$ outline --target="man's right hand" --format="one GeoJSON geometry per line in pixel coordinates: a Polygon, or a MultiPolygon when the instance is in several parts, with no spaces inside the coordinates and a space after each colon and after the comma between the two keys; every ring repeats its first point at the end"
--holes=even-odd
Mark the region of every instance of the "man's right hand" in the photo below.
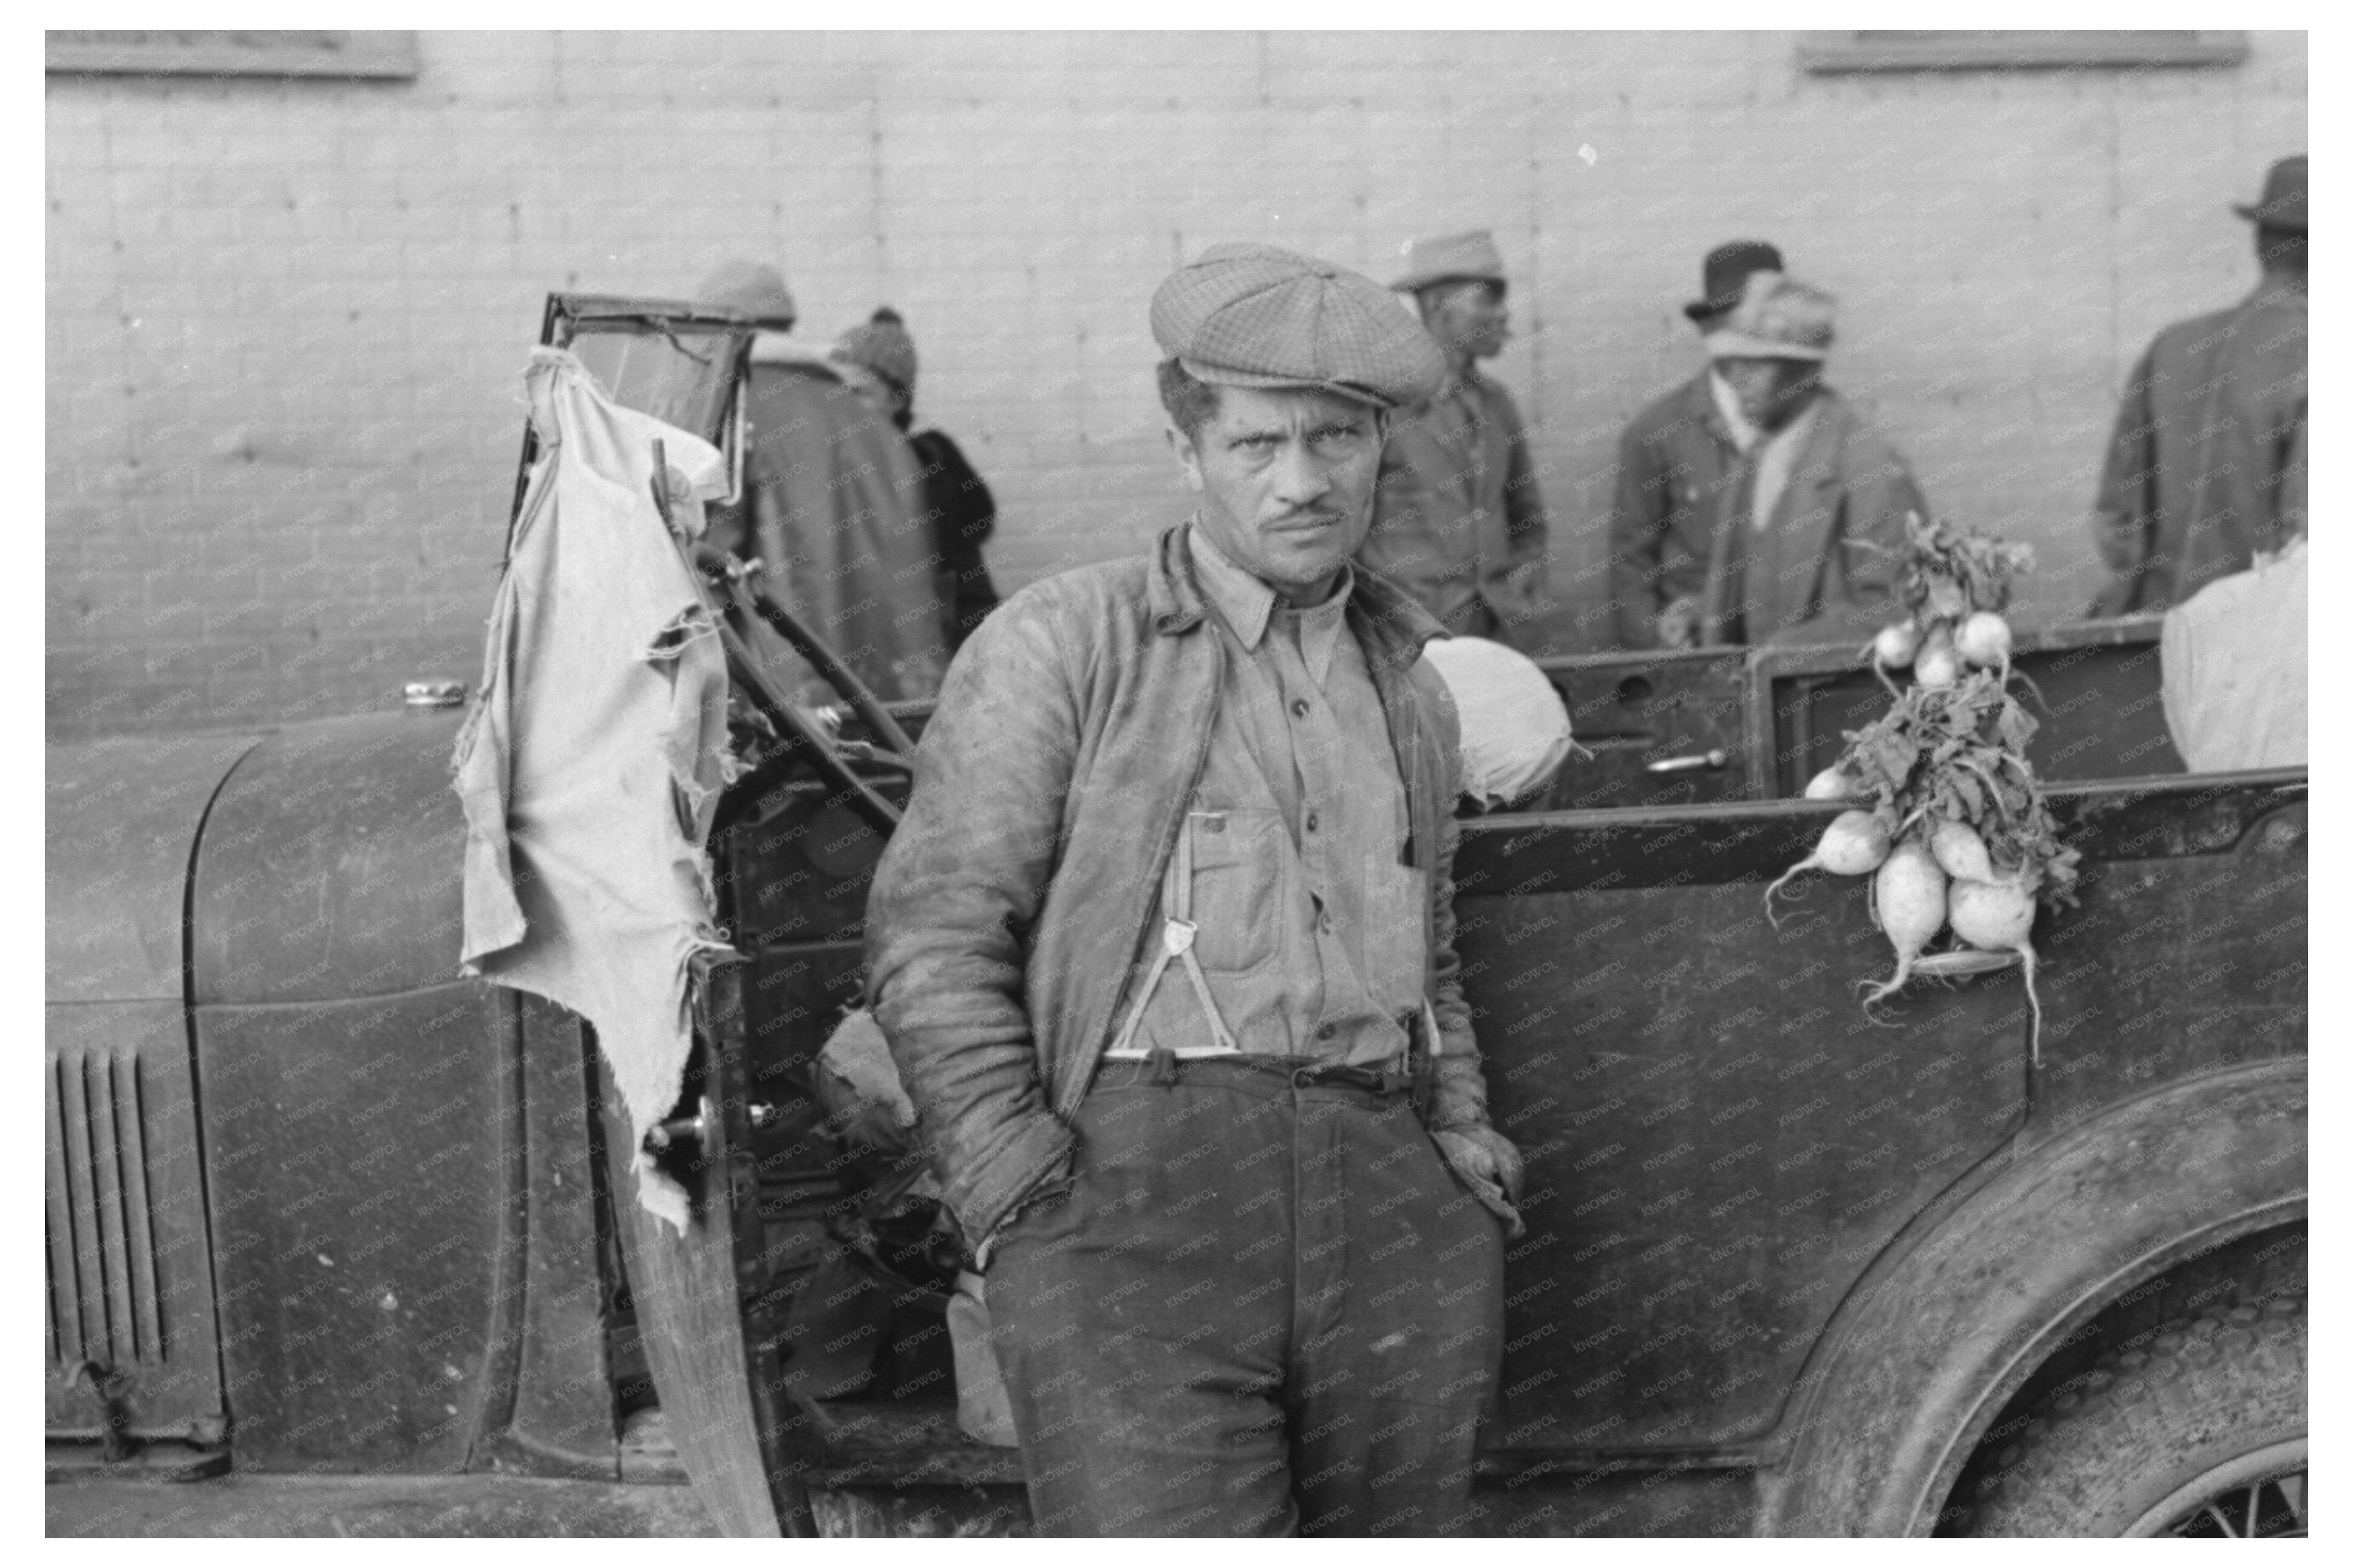
{"type": "Polygon", "coordinates": [[[1655,618],[1660,646],[1665,648],[1683,648],[1696,647],[1699,641],[1700,623],[1700,603],[1694,595],[1684,595],[1671,602],[1655,618]]]}

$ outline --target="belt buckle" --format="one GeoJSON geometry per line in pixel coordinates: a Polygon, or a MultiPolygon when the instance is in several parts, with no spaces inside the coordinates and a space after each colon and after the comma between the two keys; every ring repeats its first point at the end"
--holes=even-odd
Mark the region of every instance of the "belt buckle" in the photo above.
{"type": "Polygon", "coordinates": [[[1373,1068],[1346,1064],[1320,1064],[1296,1068],[1291,1076],[1293,1088],[1305,1088],[1334,1083],[1365,1089],[1377,1094],[1388,1094],[1404,1087],[1408,1080],[1405,1076],[1388,1068],[1373,1068]]]}

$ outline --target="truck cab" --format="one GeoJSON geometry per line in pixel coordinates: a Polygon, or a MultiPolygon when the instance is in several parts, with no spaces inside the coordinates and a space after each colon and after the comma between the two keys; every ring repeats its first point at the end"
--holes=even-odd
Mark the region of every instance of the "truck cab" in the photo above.
{"type": "MultiPolygon", "coordinates": [[[[1487,1529],[1504,1534],[2302,1533],[2305,1509],[2306,771],[2188,775],[2165,731],[2155,620],[2087,623],[2021,637],[2016,664],[2038,691],[2033,759],[2083,869],[2079,904],[2039,921],[2040,1051],[2016,969],[1913,985],[1874,1019],[1854,994],[1887,960],[1857,885],[1820,880],[1775,925],[1762,886],[1804,856],[1837,806],[1799,796],[1886,695],[1857,649],[1773,647],[1545,660],[1586,749],[1527,809],[1465,817],[1457,867],[1459,946],[1498,1125],[1527,1154],[1526,1236],[1507,1249],[1505,1363],[1477,1479],[1487,1529]],[[2101,1423],[2162,1382],[2166,1419],[2131,1461],[2101,1423]],[[2178,1403],[2184,1364],[2208,1404],[2178,1403]]],[[[694,1200],[682,1235],[636,1203],[629,1133],[581,1018],[457,973],[464,824],[445,774],[458,711],[427,705],[250,733],[53,747],[48,763],[47,1419],[53,1497],[142,1477],[259,1495],[326,1476],[438,1500],[424,1517],[353,1490],[334,1528],[364,1532],[429,1516],[454,1529],[818,1534],[1026,1533],[1018,1453],[961,1434],[930,1237],[876,1229],[869,1173],[816,1093],[817,1053],[860,992],[864,902],[929,706],[845,691],[842,716],[779,711],[778,747],[728,791],[712,844],[720,919],[744,961],[715,971],[661,1156],[694,1200]],[[809,1339],[811,1280],[863,1278],[825,1344],[809,1339]],[[872,1346],[848,1388],[807,1372],[872,1346]]],[[[744,323],[675,303],[554,298],[545,341],[578,353],[617,397],[739,451],[744,323]]]]}

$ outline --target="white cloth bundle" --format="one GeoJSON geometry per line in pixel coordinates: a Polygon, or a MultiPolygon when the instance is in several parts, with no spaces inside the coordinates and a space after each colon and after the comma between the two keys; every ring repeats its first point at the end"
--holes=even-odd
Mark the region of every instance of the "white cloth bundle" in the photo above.
{"type": "Polygon", "coordinates": [[[2164,712],[2177,749],[2192,773],[2306,764],[2307,761],[2307,569],[2305,539],[2299,536],[2275,558],[2258,555],[2252,570],[2218,578],[2165,615],[2160,641],[2164,712]]]}
{"type": "Polygon", "coordinates": [[[1570,720],[1560,696],[1532,659],[1501,644],[1470,636],[1431,639],[1423,651],[1451,690],[1460,714],[1464,794],[1484,806],[1498,806],[1525,798],[1547,785],[1571,749],[1570,720]]]}

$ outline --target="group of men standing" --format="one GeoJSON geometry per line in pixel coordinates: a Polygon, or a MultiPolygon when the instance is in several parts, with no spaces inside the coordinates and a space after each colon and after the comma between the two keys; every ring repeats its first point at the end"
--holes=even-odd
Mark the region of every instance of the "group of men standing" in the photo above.
{"type": "MultiPolygon", "coordinates": [[[[1835,324],[1831,297],[1785,275],[1780,251],[1765,241],[1736,240],[1717,247],[1704,260],[1702,298],[1684,308],[1710,353],[1708,368],[1637,415],[1620,440],[1610,541],[1610,607],[1617,641],[1627,648],[1684,647],[1841,637],[1883,622],[1894,595],[1905,514],[1927,509],[1903,458],[1822,380],[1835,324]]],[[[1482,636],[1542,652],[1547,567],[1547,518],[1519,414],[1508,392],[1477,367],[1501,350],[1508,332],[1505,270],[1491,235],[1476,232],[1409,242],[1393,288],[1409,294],[1446,366],[1438,389],[1395,418],[1386,445],[1370,530],[1356,559],[1401,586],[1453,634],[1482,636]]]]}
{"type": "MultiPolygon", "coordinates": [[[[1634,649],[1820,638],[1868,628],[1885,617],[1905,514],[1928,508],[1904,458],[1820,379],[1832,333],[1828,297],[1787,279],[1778,248],[1746,239],[1721,246],[1705,258],[1704,297],[1685,308],[1710,355],[1706,369],[1639,413],[1620,439],[1610,536],[1610,605],[1619,645],[1634,649]]],[[[2304,532],[2306,524],[2306,157],[2298,154],[2274,164],[2259,203],[2234,207],[2253,226],[2261,280],[2240,305],[2168,327],[2136,364],[2116,419],[2094,511],[2095,540],[2111,577],[2087,613],[2113,616],[2166,609],[2304,532]]]]}
{"type": "MultiPolygon", "coordinates": [[[[1636,414],[1619,440],[1609,546],[1609,618],[1616,645],[1628,649],[1694,647],[1866,636],[1889,616],[1906,514],[1928,515],[1928,504],[1904,456],[1823,378],[1835,331],[1833,300],[1788,275],[1780,249],[1763,240],[1723,243],[1704,258],[1701,296],[1684,307],[1709,358],[1704,369],[1636,414]]],[[[2262,279],[2239,305],[2168,327],[2136,364],[2120,405],[2094,503],[2094,537],[2110,577],[2086,613],[2116,616],[2162,610],[2304,531],[2306,510],[2306,158],[2299,154],[2274,164],[2259,202],[2234,208],[2252,226],[2262,279]]],[[[1405,587],[1451,630],[1535,646],[1546,567],[1546,517],[1518,415],[1507,392],[1476,367],[1501,349],[1508,328],[1503,261],[1485,232],[1411,242],[1393,287],[1411,293],[1448,365],[1440,389],[1397,420],[1384,458],[1373,526],[1358,558],[1405,587]]]]}
{"type": "MultiPolygon", "coordinates": [[[[1638,412],[1620,438],[1608,528],[1608,605],[1588,608],[1624,649],[1683,648],[1864,636],[1889,617],[1906,515],[1929,510],[1905,458],[1823,378],[1834,337],[1834,301],[1790,275],[1773,243],[1741,238],[1705,256],[1700,297],[1683,307],[1709,357],[1705,368],[1638,412]]],[[[735,262],[708,280],[698,298],[748,312],[763,330],[753,358],[752,494],[723,538],[776,574],[769,584],[849,650],[854,667],[889,698],[930,695],[957,647],[997,601],[979,551],[996,519],[988,489],[943,431],[913,429],[915,347],[898,314],[882,308],[821,354],[788,339],[793,302],[775,269],[735,262]]],[[[2117,416],[2095,502],[2094,537],[2111,578],[2088,610],[2105,616],[2163,609],[2303,531],[2305,510],[2306,158],[2274,164],[2260,203],[2236,209],[2253,225],[2263,280],[2239,306],[2168,328],[2137,363],[2117,416]]],[[[1410,241],[1389,287],[1410,297],[1444,369],[1434,390],[1391,418],[1360,562],[1398,585],[1450,631],[1546,651],[1549,522],[1521,416],[1508,391],[1479,368],[1509,337],[1508,278],[1492,235],[1480,231],[1410,241]]]]}

